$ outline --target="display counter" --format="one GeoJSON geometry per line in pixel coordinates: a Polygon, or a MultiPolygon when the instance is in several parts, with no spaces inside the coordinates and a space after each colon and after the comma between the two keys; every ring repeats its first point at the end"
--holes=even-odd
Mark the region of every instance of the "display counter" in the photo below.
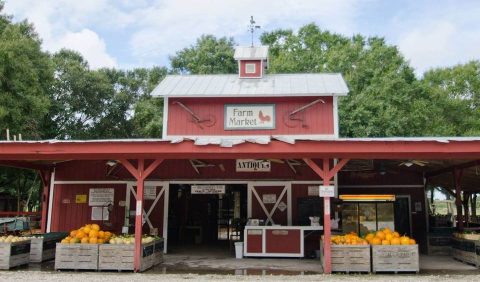
{"type": "Polygon", "coordinates": [[[323,230],[323,226],[246,226],[244,232],[244,256],[249,257],[304,257],[304,241],[305,237],[314,232],[323,230]]]}

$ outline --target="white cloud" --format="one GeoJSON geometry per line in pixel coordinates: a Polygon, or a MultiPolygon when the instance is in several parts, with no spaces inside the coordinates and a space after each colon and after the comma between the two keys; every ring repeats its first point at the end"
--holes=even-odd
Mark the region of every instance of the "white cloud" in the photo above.
{"type": "Polygon", "coordinates": [[[82,54],[87,61],[88,61],[91,68],[96,69],[103,67],[113,67],[117,66],[116,60],[109,55],[106,50],[105,42],[94,32],[88,29],[83,29],[79,32],[69,32],[60,38],[56,43],[58,45],[55,49],[57,50],[63,48],[71,49],[77,51],[82,54]]]}

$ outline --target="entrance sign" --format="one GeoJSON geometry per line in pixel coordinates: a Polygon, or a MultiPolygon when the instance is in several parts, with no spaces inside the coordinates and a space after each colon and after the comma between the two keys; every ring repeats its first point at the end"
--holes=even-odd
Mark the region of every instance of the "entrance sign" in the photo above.
{"type": "Polygon", "coordinates": [[[225,194],[225,185],[192,185],[191,188],[191,194],[225,194]]]}
{"type": "Polygon", "coordinates": [[[321,185],[319,187],[319,196],[322,197],[334,197],[335,195],[335,187],[330,185],[327,186],[321,185]]]}
{"type": "Polygon", "coordinates": [[[145,186],[144,189],[144,199],[147,200],[155,200],[157,195],[156,192],[156,186],[145,186]]]}
{"type": "Polygon", "coordinates": [[[236,162],[236,172],[270,172],[271,170],[271,162],[268,160],[264,160],[244,159],[237,159],[236,162]]]}
{"type": "Polygon", "coordinates": [[[225,104],[224,113],[224,130],[254,130],[271,129],[275,129],[275,104],[225,104]]]}
{"type": "Polygon", "coordinates": [[[89,191],[89,206],[107,206],[114,203],[114,189],[112,188],[91,188],[89,191]]]}

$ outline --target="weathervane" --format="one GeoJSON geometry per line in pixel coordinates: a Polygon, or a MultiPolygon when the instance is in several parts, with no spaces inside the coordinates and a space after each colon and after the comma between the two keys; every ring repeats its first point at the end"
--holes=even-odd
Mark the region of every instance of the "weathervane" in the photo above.
{"type": "Polygon", "coordinates": [[[254,40],[253,38],[254,32],[256,29],[260,29],[261,27],[259,25],[255,25],[256,22],[254,21],[253,16],[251,16],[250,21],[249,30],[251,34],[251,47],[255,46],[254,45],[254,40]]]}

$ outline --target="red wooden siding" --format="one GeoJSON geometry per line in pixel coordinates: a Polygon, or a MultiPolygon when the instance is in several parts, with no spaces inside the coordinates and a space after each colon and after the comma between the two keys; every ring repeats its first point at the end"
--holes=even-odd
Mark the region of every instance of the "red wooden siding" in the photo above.
{"type": "Polygon", "coordinates": [[[280,230],[266,230],[266,253],[287,253],[291,254],[300,253],[301,249],[300,245],[302,233],[300,230],[281,230],[281,232],[277,232],[280,230]]]}
{"type": "Polygon", "coordinates": [[[262,77],[263,73],[262,64],[261,65],[261,60],[243,60],[239,62],[240,64],[240,77],[243,78],[258,78],[262,77]],[[246,64],[255,64],[255,73],[246,73],[246,64]]]}
{"type": "MultiPolygon", "coordinates": [[[[326,104],[319,103],[314,105],[303,112],[306,127],[302,127],[301,122],[286,125],[284,121],[285,116],[289,113],[319,98],[317,97],[292,97],[244,98],[173,98],[169,99],[167,130],[169,136],[179,136],[226,135],[230,136],[235,135],[239,136],[250,135],[334,135],[333,108],[333,101],[332,97],[322,97],[326,104]],[[276,116],[275,129],[269,130],[224,130],[224,104],[276,104],[276,116]],[[202,125],[202,128],[192,121],[191,115],[178,105],[173,103],[180,101],[192,110],[201,119],[213,116],[216,121],[214,125],[210,127],[202,125]]],[[[303,117],[300,112],[296,117],[303,117]]]]}

